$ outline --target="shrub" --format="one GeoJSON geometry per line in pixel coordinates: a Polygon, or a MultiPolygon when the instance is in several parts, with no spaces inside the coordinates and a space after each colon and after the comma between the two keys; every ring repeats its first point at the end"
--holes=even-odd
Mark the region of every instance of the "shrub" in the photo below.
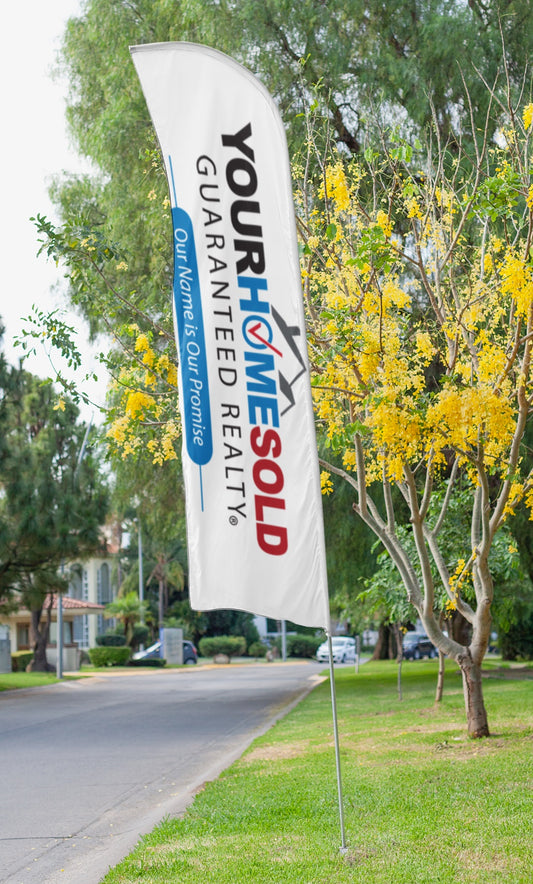
{"type": "Polygon", "coordinates": [[[249,645],[248,652],[249,656],[257,658],[261,657],[265,657],[268,649],[264,643],[260,641],[256,641],[249,645]]]}
{"type": "Polygon", "coordinates": [[[134,649],[138,648],[142,645],[146,645],[151,643],[150,630],[148,626],[139,623],[134,625],[131,644],[134,649]]]}
{"type": "Polygon", "coordinates": [[[98,647],[89,649],[89,657],[92,664],[97,667],[116,666],[126,665],[131,655],[131,647],[123,645],[118,647],[98,647]]]}
{"type": "MultiPolygon", "coordinates": [[[[321,637],[307,634],[290,634],[286,636],[287,656],[303,658],[313,658],[319,646],[323,640],[321,637]]],[[[281,639],[277,638],[275,643],[276,647],[281,651],[281,639]]]]}
{"type": "Polygon", "coordinates": [[[121,647],[125,645],[125,639],[124,634],[118,634],[111,632],[103,634],[96,635],[96,644],[101,647],[121,647]]]}
{"type": "Polygon", "coordinates": [[[128,666],[141,667],[150,667],[161,668],[165,666],[167,662],[164,658],[147,658],[149,659],[139,660],[131,659],[128,664],[128,666]]]}
{"type": "Polygon", "coordinates": [[[533,660],[533,608],[523,612],[519,622],[511,625],[506,632],[502,632],[499,637],[499,643],[502,654],[503,660],[533,660]]]}
{"type": "Polygon", "coordinates": [[[23,650],[25,651],[16,651],[11,654],[12,670],[14,672],[25,672],[28,665],[32,660],[34,655],[32,651],[23,650]]]}
{"type": "Polygon", "coordinates": [[[199,645],[200,654],[205,657],[214,657],[220,653],[229,657],[243,655],[246,650],[246,641],[244,637],[240,636],[222,636],[205,637],[200,640],[199,645]]]}

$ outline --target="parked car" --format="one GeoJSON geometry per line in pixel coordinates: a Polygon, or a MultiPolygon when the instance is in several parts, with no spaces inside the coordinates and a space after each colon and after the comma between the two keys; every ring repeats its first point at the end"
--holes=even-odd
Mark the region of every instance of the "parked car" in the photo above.
{"type": "Polygon", "coordinates": [[[436,657],[439,653],[426,634],[414,632],[408,632],[404,635],[403,642],[403,657],[406,659],[420,659],[425,656],[432,658],[436,657]]]}
{"type": "MultiPolygon", "coordinates": [[[[355,662],[356,650],[356,646],[355,639],[351,637],[339,636],[333,636],[331,640],[332,644],[333,658],[333,663],[351,662],[355,662]]],[[[316,659],[320,662],[329,662],[329,646],[327,641],[319,646],[316,653],[316,659]]]]}
{"type": "MultiPolygon", "coordinates": [[[[158,658],[160,657],[161,646],[161,642],[159,640],[145,650],[136,652],[133,656],[133,660],[144,660],[158,658]]],[[[193,643],[187,640],[183,640],[183,663],[187,665],[193,665],[197,663],[197,651],[193,643]]]]}

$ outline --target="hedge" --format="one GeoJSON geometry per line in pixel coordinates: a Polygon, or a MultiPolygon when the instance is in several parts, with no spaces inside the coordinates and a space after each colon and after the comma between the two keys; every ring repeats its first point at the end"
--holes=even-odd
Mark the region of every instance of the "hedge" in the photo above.
{"type": "Polygon", "coordinates": [[[163,658],[150,658],[146,659],[132,659],[128,661],[128,666],[139,667],[145,667],[162,668],[166,666],[167,661],[163,658]]]}
{"type": "Polygon", "coordinates": [[[121,647],[125,645],[125,638],[124,634],[118,634],[111,632],[103,634],[96,635],[96,645],[102,647],[121,647]]]}
{"type": "Polygon", "coordinates": [[[268,649],[267,645],[260,641],[255,642],[251,643],[248,649],[248,654],[250,657],[261,658],[266,656],[268,649]]]}
{"type": "Polygon", "coordinates": [[[200,640],[199,645],[200,654],[204,657],[214,657],[220,653],[229,657],[243,655],[246,650],[246,639],[242,636],[224,636],[205,637],[200,640]]]}
{"type": "Polygon", "coordinates": [[[92,664],[97,667],[105,667],[126,665],[130,659],[131,653],[131,647],[123,645],[119,647],[97,647],[89,649],[89,657],[92,664]]]}
{"type": "MultiPolygon", "coordinates": [[[[322,637],[305,634],[288,634],[286,637],[287,656],[291,657],[306,658],[313,658],[318,648],[323,641],[322,637]]],[[[275,642],[276,647],[281,651],[281,639],[277,638],[275,642]]]]}
{"type": "Polygon", "coordinates": [[[28,665],[33,659],[33,651],[24,650],[11,653],[12,672],[25,672],[28,665]]]}

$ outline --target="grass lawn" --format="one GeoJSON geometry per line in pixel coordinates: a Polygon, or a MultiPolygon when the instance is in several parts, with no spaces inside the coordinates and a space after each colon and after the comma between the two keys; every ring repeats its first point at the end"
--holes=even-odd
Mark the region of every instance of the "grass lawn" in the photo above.
{"type": "Polygon", "coordinates": [[[434,701],[437,661],[421,662],[403,665],[403,701],[397,700],[397,666],[393,663],[366,663],[356,676],[351,668],[338,671],[336,680],[348,851],[341,856],[329,683],[324,683],[253,746],[215,782],[206,784],[182,819],[166,819],[154,832],[144,838],[134,852],[104,878],[105,884],[174,884],[341,884],[348,881],[369,884],[483,884],[530,884],[533,879],[533,679],[514,677],[494,664],[484,686],[492,737],[479,742],[467,738],[460,676],[453,664],[448,664],[444,700],[436,707],[434,701]]]}
{"type": "Polygon", "coordinates": [[[0,674],[0,691],[12,690],[20,688],[37,687],[54,683],[58,681],[54,673],[43,673],[37,672],[33,673],[19,672],[0,674]]]}

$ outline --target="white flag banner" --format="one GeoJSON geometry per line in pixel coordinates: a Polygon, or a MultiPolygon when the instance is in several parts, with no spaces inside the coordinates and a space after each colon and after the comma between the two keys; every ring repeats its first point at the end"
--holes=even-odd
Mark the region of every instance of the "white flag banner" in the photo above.
{"type": "Polygon", "coordinates": [[[218,51],[188,42],[133,46],[131,51],[165,160],[172,207],[174,255],[173,301],[179,363],[180,405],[183,429],[183,467],[187,513],[190,603],[196,610],[235,609],[329,630],[329,613],[319,473],[307,359],[301,284],[287,147],[280,115],[268,92],[250,72],[218,51]]]}

